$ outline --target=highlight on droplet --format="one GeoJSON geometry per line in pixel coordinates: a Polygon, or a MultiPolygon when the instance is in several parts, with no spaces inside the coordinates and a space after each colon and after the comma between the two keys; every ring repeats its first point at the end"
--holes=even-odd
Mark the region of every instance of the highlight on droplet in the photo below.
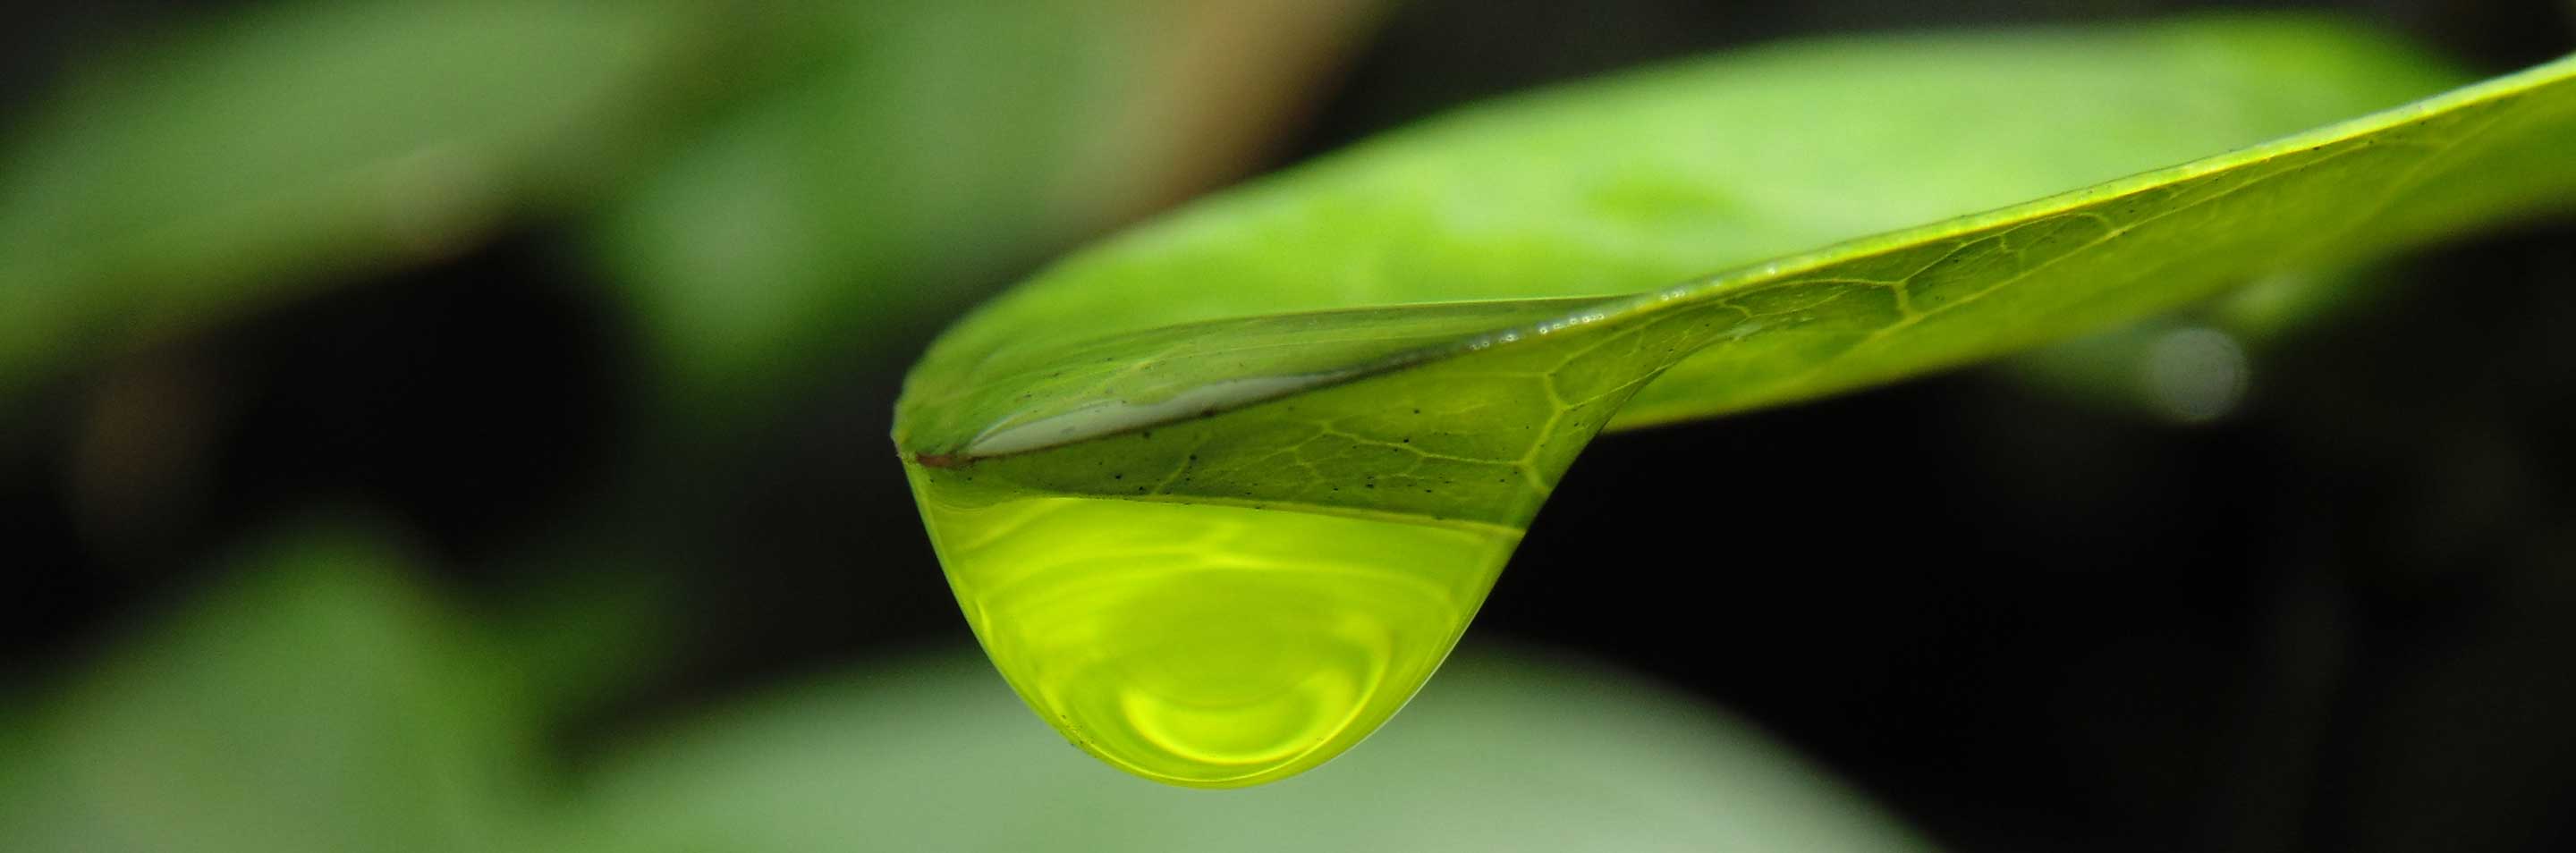
{"type": "Polygon", "coordinates": [[[1241,787],[1279,779],[1313,768],[1348,749],[1388,720],[1439,667],[1484,599],[1520,534],[1505,528],[1460,523],[1422,524],[1277,509],[1053,496],[989,495],[960,487],[947,472],[914,467],[911,472],[922,511],[958,601],[995,666],[1032,708],[1076,745],[1114,766],[1155,781],[1197,787],[1241,787]]]}

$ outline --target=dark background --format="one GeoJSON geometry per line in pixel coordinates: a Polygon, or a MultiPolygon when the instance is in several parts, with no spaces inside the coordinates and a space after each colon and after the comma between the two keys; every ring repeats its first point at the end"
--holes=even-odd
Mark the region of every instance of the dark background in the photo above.
{"type": "MultiPolygon", "coordinates": [[[[1604,438],[1575,467],[1495,590],[1472,635],[1573,648],[1653,675],[1749,714],[1958,850],[2576,850],[2576,336],[2576,227],[2562,220],[2486,236],[2407,260],[2374,304],[2258,350],[2247,404],[2216,424],[2180,425],[2050,394],[1995,371],[1972,371],[1783,410],[1604,438]]],[[[686,611],[653,673],[585,710],[589,730],[681,712],[802,672],[968,637],[922,536],[885,430],[904,366],[947,319],[937,311],[829,360],[832,378],[751,425],[646,500],[631,500],[618,449],[645,444],[635,329],[599,300],[600,272],[568,256],[569,224],[540,216],[437,262],[357,278],[184,337],[132,349],[50,378],[0,417],[0,524],[22,591],[0,599],[0,662],[41,682],[131,617],[205,581],[206,555],[318,502],[356,502],[403,521],[467,597],[504,602],[557,582],[506,556],[548,547],[565,517],[644,519],[651,532],[610,537],[655,559],[628,568],[686,611]],[[184,488],[86,495],[87,466],[122,464],[136,443],[186,455],[184,488]],[[104,499],[143,503],[107,530],[80,508],[104,499]]],[[[1777,37],[1932,26],[2116,18],[2227,4],[2116,2],[1559,3],[1425,0],[1386,17],[1249,169],[1266,171],[1452,105],[1528,86],[1777,37]]],[[[2576,11],[2556,2],[2374,2],[2259,6],[2347,8],[2495,72],[2545,60],[2576,46],[2576,11]]],[[[88,46],[173,16],[221,15],[224,5],[119,2],[22,5],[0,18],[0,104],[31,99],[88,46]]],[[[1019,251],[966,291],[989,292],[1065,246],[1019,251]]]]}

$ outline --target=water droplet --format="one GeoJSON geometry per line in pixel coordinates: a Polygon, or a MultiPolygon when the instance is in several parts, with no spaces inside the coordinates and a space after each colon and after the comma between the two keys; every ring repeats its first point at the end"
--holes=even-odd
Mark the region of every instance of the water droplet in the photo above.
{"type": "Polygon", "coordinates": [[[1441,664],[1489,590],[1520,534],[1500,528],[1462,523],[1414,524],[1285,510],[1074,497],[974,495],[944,471],[913,470],[924,516],[961,606],[995,665],[1036,713],[1092,755],[1142,777],[1183,786],[1232,787],[1271,781],[1315,767],[1349,748],[1389,719],[1441,664]]]}

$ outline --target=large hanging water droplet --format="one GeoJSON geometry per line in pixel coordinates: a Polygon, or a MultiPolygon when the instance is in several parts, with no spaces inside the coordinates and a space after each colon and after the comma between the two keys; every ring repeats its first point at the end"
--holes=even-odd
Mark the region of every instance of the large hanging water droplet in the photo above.
{"type": "Polygon", "coordinates": [[[961,606],[994,663],[1027,703],[1075,744],[1113,765],[1158,782],[1226,788],[1276,780],[1319,765],[1352,746],[1390,718],[1440,665],[1482,601],[1520,534],[1503,528],[1463,524],[1422,524],[1272,509],[1048,496],[996,495],[965,488],[950,473],[912,470],[924,516],[961,606]]]}

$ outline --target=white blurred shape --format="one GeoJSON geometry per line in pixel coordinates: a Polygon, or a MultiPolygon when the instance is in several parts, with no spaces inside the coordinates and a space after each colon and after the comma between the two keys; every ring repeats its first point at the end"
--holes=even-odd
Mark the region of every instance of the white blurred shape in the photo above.
{"type": "Polygon", "coordinates": [[[2250,368],[2244,351],[2232,335],[2214,328],[2195,326],[2163,333],[2148,348],[2144,368],[2144,380],[2149,399],[2159,413],[2175,421],[2193,424],[2211,422],[2227,415],[2242,401],[2250,381],[2250,368]]]}

